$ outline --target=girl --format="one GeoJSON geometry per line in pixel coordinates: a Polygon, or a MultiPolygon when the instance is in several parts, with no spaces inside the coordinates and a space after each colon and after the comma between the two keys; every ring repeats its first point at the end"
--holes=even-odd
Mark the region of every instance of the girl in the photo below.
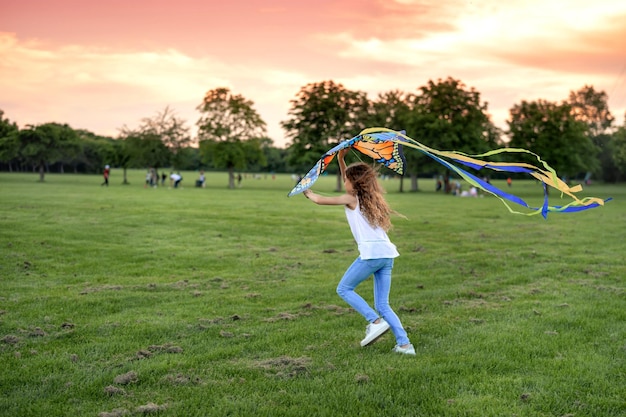
{"type": "Polygon", "coordinates": [[[318,205],[344,205],[349,225],[359,250],[360,255],[346,271],[337,288],[338,295],[371,323],[366,328],[366,335],[360,344],[366,347],[391,328],[397,343],[392,351],[403,354],[415,355],[415,351],[399,319],[388,303],[391,283],[391,276],[394,260],[399,254],[394,244],[390,242],[386,232],[391,226],[389,215],[393,212],[383,197],[383,191],[378,183],[375,169],[364,163],[355,163],[346,168],[344,158],[347,148],[338,152],[338,160],[346,191],[344,195],[333,197],[321,196],[309,190],[304,191],[305,196],[318,205]],[[364,299],[355,292],[355,288],[372,274],[374,275],[374,306],[376,310],[372,309],[364,299]]]}

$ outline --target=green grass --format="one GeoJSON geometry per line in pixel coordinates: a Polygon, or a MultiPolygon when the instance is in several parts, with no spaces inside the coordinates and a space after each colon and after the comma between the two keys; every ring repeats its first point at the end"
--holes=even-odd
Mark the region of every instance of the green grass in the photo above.
{"type": "MultiPolygon", "coordinates": [[[[196,173],[184,173],[184,189],[143,189],[143,171],[129,171],[130,186],[121,186],[121,171],[113,170],[110,188],[100,187],[101,177],[51,174],[40,184],[36,174],[0,174],[0,416],[111,416],[151,414],[169,416],[626,416],[626,296],[625,291],[626,187],[595,184],[585,188],[586,195],[615,198],[604,207],[574,214],[552,214],[547,218],[513,215],[494,197],[472,199],[436,194],[432,180],[420,180],[421,193],[397,193],[398,181],[384,181],[391,205],[408,219],[394,218],[395,229],[389,234],[400,250],[394,271],[391,300],[417,350],[417,358],[391,354],[394,340],[390,333],[366,349],[359,346],[366,323],[335,294],[335,286],[357,253],[341,208],[316,206],[301,196],[285,197],[294,183],[288,176],[245,178],[240,189],[228,190],[226,174],[209,173],[207,189],[193,188],[196,173]]],[[[542,189],[531,181],[515,181],[512,191],[540,205],[542,189]]],[[[331,194],[335,178],[322,177],[314,189],[331,194]]],[[[371,282],[363,283],[361,293],[371,302],[371,282]]]]}

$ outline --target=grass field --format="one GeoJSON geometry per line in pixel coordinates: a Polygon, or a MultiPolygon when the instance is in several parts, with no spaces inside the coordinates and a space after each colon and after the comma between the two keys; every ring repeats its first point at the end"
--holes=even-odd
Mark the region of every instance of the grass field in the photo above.
{"type": "MultiPolygon", "coordinates": [[[[288,176],[244,178],[241,189],[228,190],[226,173],[209,173],[207,189],[191,187],[198,174],[187,172],[182,189],[143,188],[144,171],[130,171],[131,185],[121,186],[121,171],[113,169],[110,187],[100,187],[101,177],[50,173],[41,184],[36,174],[0,174],[0,416],[538,416],[626,416],[626,186],[592,184],[583,193],[613,200],[604,207],[573,214],[551,214],[547,219],[510,214],[496,198],[459,198],[435,193],[432,180],[420,180],[420,193],[398,193],[398,180],[384,181],[388,201],[407,218],[396,218],[390,236],[401,253],[395,264],[391,300],[418,352],[415,358],[391,353],[394,341],[390,332],[366,349],[358,346],[367,324],[334,293],[337,282],[357,253],[341,207],[318,207],[301,196],[286,197],[294,182],[288,176]]],[[[541,204],[541,187],[531,181],[515,181],[511,190],[535,204],[541,204]]],[[[313,189],[331,195],[335,178],[323,177],[313,189]]],[[[366,299],[372,300],[371,280],[359,287],[366,299]]],[[[562,204],[554,194],[552,204],[562,204]]]]}

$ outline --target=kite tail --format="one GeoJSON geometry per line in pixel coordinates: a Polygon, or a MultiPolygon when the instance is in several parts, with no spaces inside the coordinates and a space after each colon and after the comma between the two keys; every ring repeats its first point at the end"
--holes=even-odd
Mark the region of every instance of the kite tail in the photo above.
{"type": "Polygon", "coordinates": [[[400,143],[404,146],[416,149],[457,174],[466,181],[476,187],[499,198],[511,213],[529,215],[541,214],[546,219],[549,212],[559,212],[563,213],[576,212],[602,206],[611,199],[604,200],[592,197],[579,198],[574,194],[582,190],[582,186],[578,185],[571,187],[558,178],[557,172],[536,154],[523,148],[503,148],[476,155],[469,155],[461,152],[451,151],[440,151],[426,146],[400,132],[384,128],[370,128],[362,131],[360,135],[381,138],[400,143]],[[542,207],[531,207],[522,198],[506,192],[481,179],[452,163],[453,162],[478,170],[485,168],[500,172],[528,174],[542,182],[544,190],[544,199],[542,207]],[[489,162],[479,159],[502,153],[525,153],[533,156],[538,162],[538,166],[526,163],[489,162]],[[568,196],[573,200],[564,206],[549,206],[547,187],[551,187],[568,196]],[[516,211],[510,206],[509,201],[530,209],[531,213],[524,213],[516,211]]]}

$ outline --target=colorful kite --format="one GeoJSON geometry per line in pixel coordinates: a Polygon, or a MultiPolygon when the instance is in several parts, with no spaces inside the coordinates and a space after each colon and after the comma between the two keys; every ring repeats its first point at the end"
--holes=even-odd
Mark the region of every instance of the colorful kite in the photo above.
{"type": "Polygon", "coordinates": [[[458,175],[472,185],[499,198],[511,213],[530,215],[540,214],[546,219],[548,212],[575,212],[604,205],[606,200],[590,197],[579,199],[575,194],[583,189],[580,185],[571,187],[559,179],[555,170],[533,152],[519,148],[504,148],[477,155],[470,155],[459,152],[447,151],[439,151],[428,147],[406,136],[404,131],[398,132],[384,128],[368,128],[353,138],[342,142],[324,154],[311,170],[301,179],[288,195],[292,196],[310,188],[323,172],[339,150],[351,147],[372,158],[376,161],[402,175],[404,170],[405,162],[401,146],[413,148],[430,157],[458,175]],[[542,182],[544,189],[544,204],[538,208],[529,206],[523,199],[503,191],[482,179],[453,164],[457,163],[478,170],[485,168],[500,172],[517,173],[526,173],[542,182]],[[526,163],[489,162],[479,159],[495,155],[500,153],[527,153],[536,158],[540,167],[526,163]],[[549,206],[548,201],[548,187],[552,187],[571,197],[573,201],[563,206],[549,206]],[[513,202],[531,210],[531,213],[523,213],[513,210],[507,202],[513,202]]]}

